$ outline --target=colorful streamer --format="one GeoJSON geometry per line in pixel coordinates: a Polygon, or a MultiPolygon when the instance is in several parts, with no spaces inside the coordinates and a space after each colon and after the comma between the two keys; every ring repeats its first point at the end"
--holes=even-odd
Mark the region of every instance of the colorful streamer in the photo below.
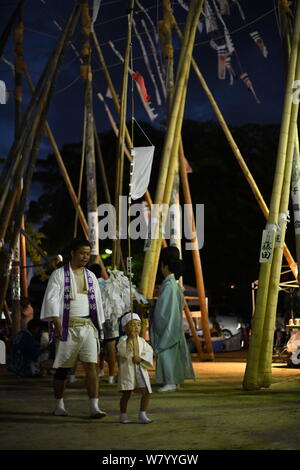
{"type": "Polygon", "coordinates": [[[240,75],[240,80],[241,78],[246,85],[248,89],[253,95],[257,103],[260,104],[260,101],[257,96],[255,92],[251,81],[247,73],[244,73],[240,75]]]}
{"type": "Polygon", "coordinates": [[[266,58],[268,55],[268,51],[265,45],[263,40],[258,31],[253,31],[255,32],[250,33],[250,35],[261,51],[263,56],[266,58]]]}

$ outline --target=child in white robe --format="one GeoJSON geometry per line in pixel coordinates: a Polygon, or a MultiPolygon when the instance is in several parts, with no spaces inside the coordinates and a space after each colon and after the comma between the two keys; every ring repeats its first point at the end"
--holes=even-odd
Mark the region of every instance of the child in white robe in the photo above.
{"type": "Polygon", "coordinates": [[[117,347],[119,363],[118,376],[118,388],[122,395],[120,402],[120,423],[127,424],[131,422],[127,415],[127,405],[132,391],[139,391],[142,395],[140,405],[139,422],[145,424],[153,422],[148,418],[146,413],[148,408],[150,393],[152,393],[149,376],[147,369],[153,366],[153,351],[150,345],[139,335],[141,328],[141,321],[139,316],[135,313],[130,312],[123,316],[121,322],[122,326],[127,335],[121,337],[118,343],[117,347]]]}

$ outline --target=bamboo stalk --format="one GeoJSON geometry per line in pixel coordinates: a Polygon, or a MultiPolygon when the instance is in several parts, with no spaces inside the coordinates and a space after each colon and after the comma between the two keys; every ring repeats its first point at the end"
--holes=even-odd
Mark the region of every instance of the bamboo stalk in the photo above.
{"type": "Polygon", "coordinates": [[[59,39],[55,48],[54,48],[46,66],[42,73],[33,96],[22,119],[20,135],[15,138],[8,156],[4,163],[1,175],[0,176],[0,187],[2,190],[2,196],[0,200],[0,216],[6,202],[7,196],[11,182],[13,179],[22,159],[21,156],[24,147],[30,138],[32,131],[32,121],[36,119],[37,114],[40,112],[43,95],[46,93],[50,86],[49,80],[46,79],[55,62],[57,62],[58,52],[61,47],[61,41],[59,39]]]}
{"type": "Polygon", "coordinates": [[[131,46],[132,24],[134,0],[130,0],[130,5],[128,17],[128,28],[124,62],[121,99],[120,108],[120,117],[119,132],[117,146],[116,160],[115,197],[116,219],[116,234],[117,238],[113,244],[113,264],[115,268],[119,266],[120,258],[120,250],[121,246],[119,216],[120,211],[119,202],[119,196],[122,195],[123,189],[124,156],[125,139],[126,119],[127,100],[128,80],[128,74],[129,62],[131,46]]]}
{"type": "MultiPolygon", "coordinates": [[[[88,225],[81,207],[79,203],[74,189],[65,166],[63,160],[48,122],[46,122],[45,127],[45,133],[49,140],[51,145],[60,170],[63,178],[67,187],[71,199],[75,209],[78,208],[78,214],[82,229],[84,234],[87,239],[88,237],[88,225]]],[[[34,93],[34,86],[32,81],[28,70],[25,65],[25,75],[30,88],[32,93],[34,93]]]]}
{"type": "MultiPolygon", "coordinates": [[[[177,77],[167,133],[161,162],[160,175],[157,185],[155,203],[159,204],[163,203],[169,205],[171,192],[174,180],[174,172],[178,155],[179,140],[178,135],[180,136],[182,124],[187,84],[196,29],[203,3],[203,1],[191,3],[186,25],[185,32],[186,40],[183,41],[180,57],[184,59],[178,61],[182,69],[177,71],[177,77]]],[[[154,240],[151,241],[150,249],[146,254],[142,275],[141,286],[142,291],[147,288],[148,295],[153,295],[154,285],[162,239],[162,234],[156,232],[154,240]]]]}
{"type": "Polygon", "coordinates": [[[6,25],[6,26],[0,38],[0,57],[2,57],[6,43],[11,32],[14,24],[19,15],[21,10],[22,10],[24,4],[25,4],[26,0],[20,0],[6,25]]]}
{"type": "MultiPolygon", "coordinates": [[[[274,226],[277,223],[284,177],[288,139],[288,134],[293,103],[292,102],[292,84],[295,78],[296,65],[298,54],[298,45],[300,37],[300,4],[298,3],[296,8],[296,12],[292,43],[292,48],[289,65],[282,117],[280,135],[274,179],[268,219],[268,225],[274,226]]],[[[264,341],[263,332],[269,287],[271,267],[271,263],[261,263],[260,268],[259,281],[255,312],[253,320],[253,331],[248,352],[247,364],[243,384],[243,388],[249,390],[259,388],[259,379],[258,375],[259,371],[259,360],[262,342],[264,341]]]]}
{"type": "Polygon", "coordinates": [[[78,203],[75,213],[74,235],[74,239],[77,235],[78,227],[78,221],[79,207],[81,198],[82,186],[83,175],[84,165],[85,156],[86,136],[87,122],[86,107],[84,107],[84,117],[83,130],[82,147],[81,158],[80,171],[78,189],[78,193],[77,197],[78,203]]]}
{"type": "MultiPolygon", "coordinates": [[[[291,180],[297,123],[299,104],[293,103],[292,106],[289,130],[288,142],[286,154],[286,160],[279,211],[280,222],[281,230],[279,247],[275,245],[272,263],[268,293],[263,335],[264,340],[261,348],[259,370],[259,383],[260,387],[270,387],[272,380],[272,358],[274,334],[280,277],[282,262],[283,246],[286,230],[291,180]]],[[[298,47],[298,57],[295,77],[297,81],[300,77],[300,50],[298,47]]]]}
{"type": "MultiPolygon", "coordinates": [[[[186,84],[186,72],[190,64],[191,56],[191,52],[193,45],[196,25],[198,21],[204,1],[200,0],[198,1],[194,0],[191,3],[185,29],[185,37],[189,39],[187,46],[181,48],[180,56],[187,60],[179,60],[182,70],[178,71],[178,79],[175,85],[174,95],[167,132],[165,140],[163,152],[161,160],[160,172],[156,190],[155,203],[162,204],[170,159],[172,151],[176,128],[181,102],[182,93],[186,84]]],[[[150,247],[146,254],[144,262],[141,282],[140,287],[142,292],[153,291],[152,285],[148,287],[148,282],[155,260],[157,252],[161,247],[155,238],[151,242],[150,247]]],[[[158,223],[156,224],[154,236],[157,236],[158,223]]]]}
{"type": "Polygon", "coordinates": [[[11,267],[13,252],[16,246],[17,241],[26,202],[29,192],[30,186],[35,164],[36,156],[38,152],[41,135],[46,121],[46,117],[57,76],[59,66],[63,58],[70,37],[78,20],[79,9],[76,6],[71,15],[64,32],[59,40],[52,57],[51,66],[49,72],[48,81],[46,82],[45,89],[39,104],[40,114],[35,116],[35,124],[37,124],[37,130],[30,135],[28,140],[33,140],[33,143],[22,193],[15,217],[14,227],[8,250],[6,266],[1,280],[0,295],[0,311],[2,311],[3,306],[6,295],[11,267]]]}
{"type": "Polygon", "coordinates": [[[91,21],[89,10],[89,5],[87,0],[81,0],[82,38],[82,56],[83,64],[81,67],[81,72],[84,83],[84,96],[86,119],[86,131],[85,148],[86,170],[87,194],[88,226],[89,224],[89,239],[92,244],[91,257],[91,263],[101,262],[99,254],[99,243],[98,234],[94,235],[94,230],[93,226],[95,214],[97,214],[97,191],[96,176],[95,159],[94,136],[94,125],[92,91],[91,49],[90,43],[91,21]],[[92,220],[90,222],[90,216],[92,220]]]}
{"type": "MultiPolygon", "coordinates": [[[[268,219],[269,211],[268,207],[245,161],[223,116],[221,111],[216,102],[213,95],[210,90],[195,60],[192,57],[192,66],[213,109],[220,125],[228,142],[239,165],[242,171],[265,218],[268,219]]],[[[296,264],[286,244],[284,244],[284,255],[292,271],[295,278],[297,278],[296,264]]],[[[179,37],[182,38],[182,34],[174,18],[175,29],[179,37]]]]}
{"type": "MultiPolygon", "coordinates": [[[[39,245],[35,243],[27,232],[21,226],[20,232],[28,241],[37,251],[46,262],[49,266],[53,268],[53,264],[46,254],[39,245]]],[[[25,268],[26,264],[22,264],[23,268],[25,268]]]]}

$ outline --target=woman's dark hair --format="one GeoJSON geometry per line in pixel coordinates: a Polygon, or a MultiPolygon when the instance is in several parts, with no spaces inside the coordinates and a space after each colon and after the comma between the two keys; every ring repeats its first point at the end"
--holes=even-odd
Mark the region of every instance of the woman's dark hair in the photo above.
{"type": "Polygon", "coordinates": [[[73,250],[74,252],[76,251],[80,248],[84,246],[88,246],[88,247],[92,248],[92,246],[90,242],[87,239],[83,238],[79,238],[80,237],[73,239],[73,240],[70,245],[70,249],[69,247],[70,254],[73,250]]]}
{"type": "Polygon", "coordinates": [[[102,273],[102,270],[99,264],[94,264],[88,267],[88,269],[94,273],[97,278],[100,278],[102,273]]]}
{"type": "Polygon", "coordinates": [[[178,248],[173,246],[161,249],[161,256],[160,261],[162,265],[167,265],[169,269],[174,275],[176,280],[178,280],[182,275],[184,270],[184,266],[183,262],[180,258],[180,253],[178,248]]]}

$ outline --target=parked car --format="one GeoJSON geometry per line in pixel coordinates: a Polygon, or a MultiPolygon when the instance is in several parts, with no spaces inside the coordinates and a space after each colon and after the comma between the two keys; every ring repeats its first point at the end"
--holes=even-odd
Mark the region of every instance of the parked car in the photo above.
{"type": "MultiPolygon", "coordinates": [[[[239,350],[243,345],[243,338],[242,325],[237,316],[225,316],[217,315],[217,316],[209,318],[209,326],[211,330],[213,348],[214,352],[220,352],[223,350],[239,350]],[[219,326],[220,330],[218,333],[220,336],[213,337],[213,330],[216,330],[215,326],[219,326]],[[217,322],[217,325],[214,323],[217,322]]],[[[190,328],[186,318],[184,318],[184,328],[190,352],[196,352],[196,350],[190,328]]],[[[201,312],[191,312],[193,316],[197,333],[200,339],[204,341],[204,334],[202,329],[201,320],[197,314],[201,312]]]]}

